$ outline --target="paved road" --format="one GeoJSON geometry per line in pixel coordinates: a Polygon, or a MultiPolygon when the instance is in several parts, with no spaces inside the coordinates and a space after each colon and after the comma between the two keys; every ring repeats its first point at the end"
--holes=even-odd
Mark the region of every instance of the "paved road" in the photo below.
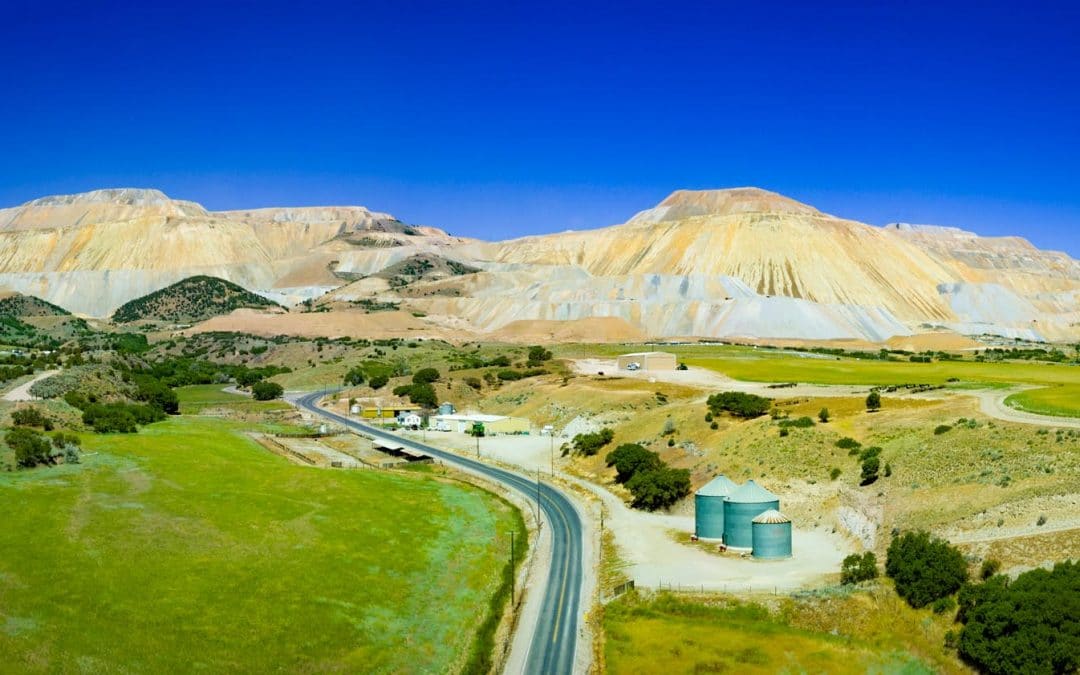
{"type": "MultiPolygon", "coordinates": [[[[543,594],[540,614],[531,643],[525,672],[540,674],[571,674],[574,669],[584,572],[583,567],[583,528],[577,511],[563,492],[541,481],[539,491],[541,506],[549,527],[552,540],[552,559],[546,583],[540,590],[543,594]]],[[[532,500],[538,499],[537,483],[519,475],[372,427],[319,408],[316,403],[323,394],[317,392],[295,399],[298,406],[370,436],[393,440],[496,481],[532,500]]]]}

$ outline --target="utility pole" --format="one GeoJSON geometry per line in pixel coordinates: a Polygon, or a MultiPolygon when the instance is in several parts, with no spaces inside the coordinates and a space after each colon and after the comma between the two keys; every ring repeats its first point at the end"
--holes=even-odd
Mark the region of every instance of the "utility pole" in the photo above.
{"type": "Polygon", "coordinates": [[[515,562],[515,554],[514,531],[510,532],[511,545],[510,549],[511,569],[511,576],[512,586],[511,590],[512,598],[512,608],[515,603],[516,585],[515,562]]]}
{"type": "Polygon", "coordinates": [[[536,515],[538,524],[540,521],[540,505],[541,495],[540,472],[540,468],[537,466],[537,513],[536,515]]]}
{"type": "Polygon", "coordinates": [[[551,474],[554,478],[554,455],[553,451],[554,435],[554,429],[552,429],[549,436],[550,444],[550,454],[551,474]]]}

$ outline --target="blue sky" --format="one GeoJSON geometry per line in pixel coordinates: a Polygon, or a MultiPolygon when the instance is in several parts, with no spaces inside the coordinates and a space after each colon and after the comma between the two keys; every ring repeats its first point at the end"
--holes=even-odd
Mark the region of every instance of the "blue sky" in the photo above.
{"type": "Polygon", "coordinates": [[[1080,253],[1080,8],[1076,3],[783,3],[480,3],[411,2],[81,3],[0,0],[0,157],[0,206],[48,194],[118,186],[152,186],[216,209],[277,205],[360,204],[463,235],[491,238],[609,225],[654,204],[674,189],[756,185],[792,196],[835,214],[880,224],[897,220],[955,225],[986,234],[1021,234],[1041,246],[1080,253]]]}

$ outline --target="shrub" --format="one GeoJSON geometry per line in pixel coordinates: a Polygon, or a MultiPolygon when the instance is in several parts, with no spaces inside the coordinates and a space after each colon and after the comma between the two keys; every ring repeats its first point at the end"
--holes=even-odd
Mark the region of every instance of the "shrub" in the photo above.
{"type": "Polygon", "coordinates": [[[283,387],[277,383],[264,381],[256,383],[252,387],[252,393],[255,400],[260,401],[266,401],[281,398],[284,392],[283,387]]]}
{"type": "Polygon", "coordinates": [[[713,430],[717,430],[718,428],[718,423],[714,421],[710,424],[710,429],[713,430]]]}
{"type": "Polygon", "coordinates": [[[679,362],[676,369],[680,371],[684,371],[688,370],[688,366],[684,363],[683,362],[679,362]]]}
{"type": "Polygon", "coordinates": [[[786,427],[781,427],[779,431],[779,436],[782,437],[786,437],[790,435],[790,430],[786,427]]]}
{"type": "Polygon", "coordinates": [[[373,390],[378,390],[385,386],[389,382],[389,378],[386,374],[380,373],[370,377],[368,384],[373,390]]]}
{"type": "Polygon", "coordinates": [[[835,467],[830,470],[830,480],[836,480],[842,473],[841,469],[835,467]]]}
{"type": "Polygon", "coordinates": [[[863,460],[861,466],[860,485],[864,486],[869,485],[877,481],[879,477],[880,459],[876,456],[872,456],[863,460]]]}
{"type": "Polygon", "coordinates": [[[785,419],[778,422],[778,425],[782,428],[788,428],[792,427],[797,428],[810,428],[815,426],[813,419],[807,416],[803,416],[795,419],[785,419]]]}
{"type": "Polygon", "coordinates": [[[411,402],[426,408],[434,408],[438,406],[438,398],[436,393],[431,384],[424,383],[413,385],[408,395],[411,402]]]}
{"type": "Polygon", "coordinates": [[[668,438],[667,443],[667,447],[671,448],[675,446],[675,442],[674,438],[668,438]]]}
{"type": "Polygon", "coordinates": [[[1052,570],[1036,569],[1021,574],[1010,584],[1004,575],[995,576],[985,583],[965,586],[959,595],[960,610],[957,617],[964,625],[960,632],[958,646],[960,655],[983,672],[998,675],[1017,673],[1074,673],[1080,665],[1080,623],[1076,619],[1080,614],[1080,562],[1064,562],[1054,566],[1052,570]]]}
{"type": "Polygon", "coordinates": [[[396,396],[408,396],[412,390],[414,385],[408,384],[403,384],[405,385],[400,385],[394,388],[391,392],[396,396]]]}
{"type": "Polygon", "coordinates": [[[14,452],[17,465],[24,468],[31,468],[40,464],[48,464],[52,463],[49,440],[37,432],[26,428],[16,428],[7,432],[5,436],[5,442],[14,452]]]}
{"type": "Polygon", "coordinates": [[[826,423],[830,420],[830,415],[829,411],[827,407],[823,407],[818,414],[818,418],[821,423],[826,423]]]}
{"type": "Polygon", "coordinates": [[[675,469],[665,466],[651,470],[638,472],[625,484],[633,496],[632,506],[652,511],[668,507],[689,494],[691,487],[689,470],[683,469],[675,469]]]}
{"type": "Polygon", "coordinates": [[[643,471],[649,471],[660,467],[664,464],[657,453],[650,451],[639,444],[622,444],[608,454],[605,459],[607,466],[616,468],[616,482],[621,484],[629,481],[637,473],[643,471]]]}
{"type": "Polygon", "coordinates": [[[735,416],[749,419],[767,414],[772,404],[772,399],[742,392],[724,392],[717,394],[710,395],[707,400],[707,404],[711,412],[715,415],[727,412],[735,416]]]}
{"type": "Polygon", "coordinates": [[[662,431],[662,435],[666,436],[676,433],[676,427],[673,420],[669,416],[665,421],[662,431]]]}
{"type": "Polygon", "coordinates": [[[877,561],[874,552],[867,551],[863,555],[852,554],[844,558],[841,567],[841,584],[853,584],[874,579],[878,576],[877,561]]]}
{"type": "Polygon", "coordinates": [[[897,593],[914,608],[921,608],[941,598],[955,593],[967,579],[967,566],[962,553],[946,541],[935,537],[924,531],[905,533],[893,539],[887,551],[886,574],[894,580],[897,593]]]}
{"type": "Polygon", "coordinates": [[[552,358],[553,353],[541,346],[531,346],[528,351],[528,365],[534,365],[548,361],[552,358]]]}
{"type": "Polygon", "coordinates": [[[347,386],[357,386],[361,385],[365,382],[366,376],[363,368],[359,366],[355,366],[346,373],[343,379],[343,383],[347,386]]]}
{"type": "Polygon", "coordinates": [[[713,416],[711,412],[707,412],[705,416],[705,422],[709,423],[713,422],[713,416]]]}
{"type": "Polygon", "coordinates": [[[835,446],[841,449],[852,450],[861,448],[861,443],[853,438],[848,437],[844,437],[836,441],[835,446]]]}
{"type": "Polygon", "coordinates": [[[874,391],[867,396],[866,403],[866,407],[869,412],[875,412],[881,409],[881,398],[878,392],[874,391]]]}
{"type": "Polygon", "coordinates": [[[934,430],[934,435],[941,435],[946,433],[952,429],[952,426],[943,424],[937,426],[934,430]]]}
{"type": "Polygon", "coordinates": [[[423,368],[414,373],[411,381],[415,384],[429,384],[438,381],[440,378],[440,374],[437,369],[428,367],[430,368],[423,368]]]}
{"type": "Polygon", "coordinates": [[[514,381],[521,380],[523,377],[522,373],[518,371],[509,369],[501,370],[497,373],[498,379],[504,381],[514,381]]]}
{"type": "Polygon", "coordinates": [[[136,390],[134,397],[138,400],[160,409],[167,414],[179,414],[179,400],[177,395],[172,389],[159,379],[148,375],[140,375],[135,378],[136,390]]]}
{"type": "Polygon", "coordinates": [[[956,600],[951,596],[945,596],[947,597],[938,598],[932,605],[932,611],[936,614],[943,614],[956,609],[957,605],[956,600]]]}
{"type": "Polygon", "coordinates": [[[52,426],[52,422],[39,411],[36,407],[31,406],[15,410],[11,415],[13,424],[17,426],[34,427],[41,427],[51,431],[52,426]]]}
{"type": "Polygon", "coordinates": [[[572,442],[575,451],[586,456],[593,456],[603,447],[607,445],[613,440],[614,433],[610,428],[605,428],[597,432],[576,435],[572,442]]]}
{"type": "Polygon", "coordinates": [[[482,384],[481,380],[475,377],[465,377],[464,380],[465,384],[475,390],[479,390],[482,388],[482,384]]]}
{"type": "Polygon", "coordinates": [[[981,579],[986,580],[990,578],[999,572],[1001,568],[1001,562],[995,559],[987,559],[982,564],[980,571],[980,575],[981,579]]]}

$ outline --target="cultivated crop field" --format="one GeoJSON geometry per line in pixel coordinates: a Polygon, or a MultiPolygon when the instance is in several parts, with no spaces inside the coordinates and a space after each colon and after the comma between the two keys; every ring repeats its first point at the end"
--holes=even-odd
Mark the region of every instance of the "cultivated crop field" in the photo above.
{"type": "Polygon", "coordinates": [[[508,504],[481,490],[436,476],[368,471],[329,471],[296,466],[261,449],[230,422],[183,416],[145,427],[137,435],[85,435],[83,464],[0,474],[0,499],[5,505],[5,525],[0,531],[0,664],[20,672],[334,671],[369,672],[444,672],[462,667],[501,578],[511,529],[524,541],[521,518],[508,504]]]}
{"type": "Polygon", "coordinates": [[[196,415],[211,409],[224,409],[242,412],[265,412],[277,410],[288,410],[292,407],[280,400],[266,401],[255,401],[251,397],[223,391],[224,384],[211,384],[209,385],[195,385],[177,388],[176,392],[180,402],[180,413],[187,415],[196,415]]]}

